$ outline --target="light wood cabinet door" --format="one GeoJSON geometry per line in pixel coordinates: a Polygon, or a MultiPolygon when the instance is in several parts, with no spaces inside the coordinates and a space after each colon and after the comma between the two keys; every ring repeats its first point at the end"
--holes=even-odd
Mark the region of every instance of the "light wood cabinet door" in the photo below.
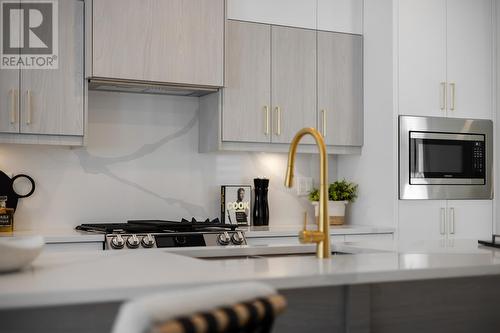
{"type": "Polygon", "coordinates": [[[34,134],[69,135],[82,136],[84,132],[84,12],[84,5],[83,1],[69,0],[59,2],[58,12],[59,16],[59,69],[47,70],[21,70],[21,90],[20,94],[21,116],[21,133],[34,134]]]}
{"type": "Polygon", "coordinates": [[[350,33],[357,34],[363,34],[363,0],[317,0],[317,4],[318,8],[317,13],[317,29],[319,30],[350,33]]]}
{"type": "Polygon", "coordinates": [[[270,142],[271,134],[271,107],[270,103],[271,95],[270,79],[271,67],[271,25],[228,20],[226,29],[225,82],[225,87],[223,91],[223,110],[222,121],[223,125],[222,134],[224,141],[250,142],[270,142]]]}
{"type": "MultiPolygon", "coordinates": [[[[272,26],[272,86],[272,96],[271,100],[273,107],[273,126],[272,143],[290,143],[296,132],[305,127],[316,127],[316,56],[317,52],[316,45],[316,31],[295,28],[272,26]]],[[[302,143],[312,143],[309,137],[302,143]]]]}
{"type": "Polygon", "coordinates": [[[493,212],[492,201],[488,200],[449,200],[447,205],[448,209],[447,214],[447,232],[450,239],[473,239],[477,240],[482,239],[490,239],[493,232],[493,212]]]}
{"type": "Polygon", "coordinates": [[[93,77],[149,81],[204,86],[223,86],[223,68],[224,0],[150,0],[146,1],[136,0],[93,0],[93,77]]]}
{"type": "Polygon", "coordinates": [[[448,92],[448,117],[492,119],[493,115],[493,34],[493,9],[492,0],[447,0],[447,70],[448,92]]]}
{"type": "Polygon", "coordinates": [[[326,32],[320,31],[318,35],[318,118],[319,128],[323,135],[327,145],[359,146],[363,145],[363,43],[362,36],[339,33],[326,32]]]}
{"type": "Polygon", "coordinates": [[[446,240],[446,200],[399,200],[399,224],[398,228],[399,234],[399,240],[405,244],[409,244],[424,240],[446,240]]]}
{"type": "Polygon", "coordinates": [[[0,132],[7,133],[19,133],[19,101],[20,77],[20,71],[15,69],[0,69],[0,132]]]}
{"type": "Polygon", "coordinates": [[[446,88],[444,84],[446,80],[446,0],[399,0],[399,113],[406,115],[437,116],[446,116],[446,105],[445,100],[446,88]]]}

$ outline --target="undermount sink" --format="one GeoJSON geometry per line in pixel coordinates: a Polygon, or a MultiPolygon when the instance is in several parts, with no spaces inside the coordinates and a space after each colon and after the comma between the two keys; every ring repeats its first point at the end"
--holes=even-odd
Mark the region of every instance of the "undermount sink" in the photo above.
{"type": "MultiPolygon", "coordinates": [[[[288,254],[273,254],[251,255],[229,256],[199,258],[205,260],[231,260],[252,259],[263,259],[267,258],[300,257],[313,257],[317,255],[314,253],[292,253],[288,254]]],[[[353,253],[333,251],[331,256],[342,255],[349,255],[353,253]]]]}

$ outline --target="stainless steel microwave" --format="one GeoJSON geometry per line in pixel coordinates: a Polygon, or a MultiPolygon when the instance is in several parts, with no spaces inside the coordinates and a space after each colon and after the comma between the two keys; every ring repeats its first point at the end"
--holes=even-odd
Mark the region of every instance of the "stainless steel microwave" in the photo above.
{"type": "Polygon", "coordinates": [[[491,120],[484,120],[449,118],[406,116],[399,116],[399,199],[491,199],[493,195],[492,179],[493,151],[493,125],[491,120]]]}

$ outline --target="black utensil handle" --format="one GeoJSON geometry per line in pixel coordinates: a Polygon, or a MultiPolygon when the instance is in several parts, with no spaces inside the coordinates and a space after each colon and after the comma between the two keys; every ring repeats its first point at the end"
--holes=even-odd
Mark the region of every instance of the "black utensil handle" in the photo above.
{"type": "Polygon", "coordinates": [[[28,193],[24,195],[20,195],[13,189],[12,189],[14,193],[19,197],[17,198],[25,198],[30,196],[34,193],[35,189],[35,182],[32,177],[29,176],[24,174],[18,174],[12,178],[12,186],[13,188],[14,181],[19,178],[26,178],[31,184],[31,189],[28,193]]]}

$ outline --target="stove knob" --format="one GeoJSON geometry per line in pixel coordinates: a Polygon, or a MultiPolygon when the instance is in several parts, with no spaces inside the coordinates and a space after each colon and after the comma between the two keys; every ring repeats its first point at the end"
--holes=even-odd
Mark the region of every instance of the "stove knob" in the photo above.
{"type": "Polygon", "coordinates": [[[233,234],[231,238],[232,242],[232,243],[236,245],[240,245],[244,242],[244,238],[242,233],[239,231],[234,233],[233,234]]]}
{"type": "Polygon", "coordinates": [[[229,244],[231,240],[231,238],[227,232],[225,232],[223,233],[218,235],[217,240],[218,244],[224,246],[229,244]]]}
{"type": "Polygon", "coordinates": [[[115,249],[121,249],[124,247],[125,243],[125,242],[122,236],[120,235],[116,235],[116,236],[112,238],[110,243],[112,248],[115,249]]]}
{"type": "Polygon", "coordinates": [[[147,235],[143,237],[141,242],[142,246],[146,248],[150,248],[153,247],[155,242],[153,236],[151,234],[147,234],[147,235]]]}
{"type": "Polygon", "coordinates": [[[138,248],[140,242],[137,236],[135,234],[130,236],[129,236],[126,243],[127,247],[133,249],[138,248]]]}

